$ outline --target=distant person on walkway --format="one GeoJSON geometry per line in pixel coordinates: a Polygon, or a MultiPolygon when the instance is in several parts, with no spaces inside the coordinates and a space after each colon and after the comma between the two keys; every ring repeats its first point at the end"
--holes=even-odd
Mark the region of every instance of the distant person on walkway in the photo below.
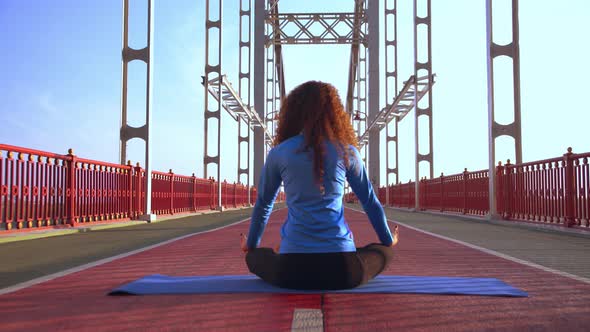
{"type": "Polygon", "coordinates": [[[391,234],[383,209],[374,192],[358,150],[358,143],[348,115],[345,111],[337,91],[332,85],[311,80],[296,87],[282,103],[274,146],[270,151],[260,177],[257,200],[252,215],[248,237],[242,236],[241,248],[246,253],[246,263],[251,272],[267,282],[280,287],[296,289],[344,289],[356,287],[375,277],[387,267],[393,256],[392,248],[398,241],[398,230],[391,234]],[[352,233],[344,219],[343,202],[344,185],[347,180],[359,200],[381,242],[356,249],[352,233]],[[281,229],[281,245],[278,253],[269,248],[258,248],[259,244],[274,204],[281,182],[284,183],[288,209],[288,216],[281,229]]]}

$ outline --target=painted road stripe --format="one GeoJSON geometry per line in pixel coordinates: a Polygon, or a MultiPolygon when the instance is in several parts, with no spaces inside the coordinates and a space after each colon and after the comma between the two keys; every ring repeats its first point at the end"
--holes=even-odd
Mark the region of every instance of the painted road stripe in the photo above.
{"type": "Polygon", "coordinates": [[[294,332],[324,332],[323,319],[323,314],[321,309],[301,309],[297,308],[294,310],[291,331],[294,332]]]}
{"type": "MultiPolygon", "coordinates": [[[[241,223],[250,219],[251,218],[246,218],[233,223],[209,230],[193,233],[175,238],[153,245],[128,252],[96,261],[49,275],[41,277],[12,286],[0,290],[0,295],[11,293],[34,285],[52,280],[61,277],[77,272],[101,265],[107,263],[152,249],[184,239],[193,236],[219,230],[241,223]]],[[[277,211],[282,209],[278,209],[277,211]]]]}
{"type": "MultiPolygon", "coordinates": [[[[562,271],[554,269],[531,262],[514,257],[489,249],[451,238],[441,235],[433,233],[408,225],[404,223],[388,219],[389,222],[395,223],[416,231],[435,237],[449,241],[459,244],[499,257],[518,263],[562,276],[566,277],[589,284],[590,284],[590,279],[584,277],[578,276],[562,271]]],[[[351,210],[364,213],[363,211],[348,207],[345,207],[351,210]]]]}

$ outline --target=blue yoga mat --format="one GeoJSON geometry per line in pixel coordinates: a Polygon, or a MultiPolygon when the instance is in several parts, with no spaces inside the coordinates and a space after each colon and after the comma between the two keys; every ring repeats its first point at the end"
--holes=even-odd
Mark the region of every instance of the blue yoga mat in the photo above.
{"type": "Polygon", "coordinates": [[[109,295],[145,295],[168,294],[201,294],[224,293],[263,293],[312,294],[335,293],[405,293],[428,294],[473,295],[519,297],[528,297],[527,293],[511,286],[495,278],[438,277],[416,276],[378,276],[366,284],[353,289],[330,291],[306,291],[286,289],[273,286],[252,275],[202,276],[169,276],[156,274],[147,276],[119,287],[110,292],[109,295]]]}

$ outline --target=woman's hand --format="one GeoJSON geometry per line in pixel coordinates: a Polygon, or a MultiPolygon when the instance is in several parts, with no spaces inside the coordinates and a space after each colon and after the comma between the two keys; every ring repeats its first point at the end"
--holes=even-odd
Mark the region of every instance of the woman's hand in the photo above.
{"type": "Polygon", "coordinates": [[[240,241],[240,245],[242,252],[246,253],[250,250],[249,249],[247,245],[247,238],[242,232],[240,235],[241,239],[240,241]]]}
{"type": "Polygon", "coordinates": [[[399,241],[399,229],[397,225],[396,225],[394,229],[393,237],[393,241],[391,245],[389,246],[391,247],[395,246],[399,241]]]}

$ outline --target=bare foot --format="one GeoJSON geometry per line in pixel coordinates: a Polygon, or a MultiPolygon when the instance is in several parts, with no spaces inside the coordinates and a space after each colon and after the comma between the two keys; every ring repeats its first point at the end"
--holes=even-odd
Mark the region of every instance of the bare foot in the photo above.
{"type": "Polygon", "coordinates": [[[394,229],[393,237],[393,241],[391,245],[390,246],[392,247],[396,245],[399,241],[399,229],[397,225],[396,225],[394,229]]]}
{"type": "Polygon", "coordinates": [[[246,253],[248,252],[247,241],[247,237],[243,234],[241,232],[240,237],[240,245],[242,252],[246,253]]]}

